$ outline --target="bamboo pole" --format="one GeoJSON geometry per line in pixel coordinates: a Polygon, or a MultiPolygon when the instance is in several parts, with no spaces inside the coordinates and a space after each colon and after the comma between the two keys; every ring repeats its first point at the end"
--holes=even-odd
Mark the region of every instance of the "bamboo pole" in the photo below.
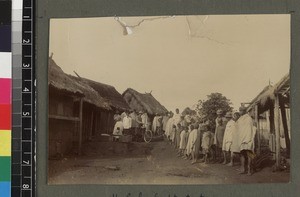
{"type": "Polygon", "coordinates": [[[280,125],[279,108],[279,100],[278,95],[275,95],[275,104],[274,117],[275,121],[274,119],[275,125],[275,135],[276,141],[275,139],[276,144],[275,142],[276,150],[276,167],[278,170],[280,163],[280,125]]]}
{"type": "Polygon", "coordinates": [[[79,120],[80,118],[79,127],[79,143],[78,154],[81,155],[82,143],[82,135],[83,131],[82,133],[83,122],[82,118],[83,108],[83,100],[81,97],[80,101],[79,112],[79,120]]]}

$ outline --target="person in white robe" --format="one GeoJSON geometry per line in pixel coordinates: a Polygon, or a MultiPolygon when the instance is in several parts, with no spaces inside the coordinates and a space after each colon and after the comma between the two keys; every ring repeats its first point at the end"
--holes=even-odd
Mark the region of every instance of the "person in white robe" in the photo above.
{"type": "Polygon", "coordinates": [[[177,124],[181,122],[182,118],[181,117],[181,113],[180,115],[179,110],[177,107],[176,112],[173,117],[174,120],[173,125],[175,125],[177,128],[177,124]]]}
{"type": "Polygon", "coordinates": [[[170,117],[168,112],[163,116],[162,121],[162,128],[165,133],[166,131],[166,129],[167,123],[170,117]]]}
{"type": "Polygon", "coordinates": [[[237,122],[238,133],[239,138],[239,142],[241,157],[241,168],[240,173],[244,174],[246,173],[249,175],[253,174],[252,173],[252,169],[251,167],[252,161],[255,155],[254,154],[254,138],[256,130],[254,126],[253,120],[251,116],[246,112],[246,107],[243,106],[239,109],[241,116],[237,122]]]}
{"type": "Polygon", "coordinates": [[[141,116],[142,120],[142,128],[148,129],[148,124],[149,126],[148,119],[148,115],[145,111],[141,116]]]}
{"type": "Polygon", "coordinates": [[[167,139],[171,140],[171,135],[173,127],[174,122],[173,115],[174,114],[170,114],[170,117],[167,122],[166,127],[165,136],[166,134],[167,139]]]}
{"type": "Polygon", "coordinates": [[[214,134],[210,131],[209,126],[204,124],[201,129],[202,130],[203,130],[202,140],[201,145],[203,155],[204,153],[204,157],[203,161],[206,163],[209,163],[209,155],[211,148],[211,147],[213,143],[213,138],[214,140],[213,136],[214,134]]]}
{"type": "Polygon", "coordinates": [[[130,116],[128,115],[128,111],[127,113],[126,111],[125,116],[123,119],[123,130],[125,135],[129,135],[131,134],[132,120],[130,116]]]}
{"type": "Polygon", "coordinates": [[[178,156],[184,156],[184,155],[186,148],[188,140],[188,129],[185,125],[185,127],[183,127],[183,129],[180,134],[180,139],[179,152],[178,156]]]}
{"type": "Polygon", "coordinates": [[[240,152],[238,136],[237,124],[237,120],[238,120],[240,116],[238,112],[235,112],[233,115],[231,120],[227,123],[225,132],[224,137],[223,147],[222,150],[225,151],[229,151],[230,153],[230,162],[226,165],[230,166],[234,166],[234,157],[240,157],[239,152],[240,152]],[[231,134],[231,135],[228,134],[232,133],[231,134]]]}
{"type": "Polygon", "coordinates": [[[235,129],[235,122],[236,121],[232,120],[232,114],[231,112],[227,112],[225,116],[228,122],[227,122],[224,134],[223,142],[222,147],[222,149],[224,157],[224,161],[223,163],[224,165],[227,164],[227,156],[228,152],[230,154],[232,142],[232,133],[234,132],[233,129],[235,129]]]}
{"type": "Polygon", "coordinates": [[[188,141],[186,149],[186,153],[187,157],[190,157],[193,150],[193,146],[196,140],[197,136],[197,129],[194,128],[194,125],[190,125],[189,128],[190,132],[189,133],[188,141]]]}
{"type": "Polygon", "coordinates": [[[152,124],[152,129],[153,133],[156,133],[156,131],[158,123],[158,115],[157,113],[153,119],[152,124]]]}

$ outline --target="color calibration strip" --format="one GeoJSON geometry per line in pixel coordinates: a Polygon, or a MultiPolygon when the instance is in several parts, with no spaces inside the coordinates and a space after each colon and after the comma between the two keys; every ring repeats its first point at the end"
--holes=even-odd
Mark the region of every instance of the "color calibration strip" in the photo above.
{"type": "Polygon", "coordinates": [[[11,192],[13,197],[17,197],[21,196],[21,181],[22,177],[21,166],[21,152],[22,154],[21,145],[21,138],[22,134],[21,131],[22,127],[21,120],[22,106],[21,108],[22,102],[22,98],[21,94],[22,90],[22,73],[21,69],[22,63],[22,12],[23,4],[22,0],[13,0],[12,3],[12,53],[13,51],[12,58],[12,97],[13,101],[12,116],[12,168],[12,188],[11,192]]]}
{"type": "Polygon", "coordinates": [[[12,61],[11,38],[11,30],[12,28],[11,23],[12,1],[0,1],[0,197],[11,197],[11,133],[12,128],[11,125],[12,93],[11,95],[12,75],[12,61]]]}
{"type": "Polygon", "coordinates": [[[34,22],[34,13],[33,9],[34,5],[34,0],[13,0],[12,7],[12,48],[13,54],[12,58],[13,66],[12,74],[13,92],[13,112],[12,123],[13,127],[12,132],[13,139],[12,144],[12,197],[35,197],[35,114],[35,77],[34,66],[34,22]]]}

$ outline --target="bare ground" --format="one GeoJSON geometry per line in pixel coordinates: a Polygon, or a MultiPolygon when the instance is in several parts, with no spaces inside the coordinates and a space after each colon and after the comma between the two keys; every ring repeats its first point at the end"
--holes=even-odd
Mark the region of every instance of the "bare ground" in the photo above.
{"type": "Polygon", "coordinates": [[[251,183],[264,183],[287,182],[289,181],[290,174],[286,172],[272,172],[271,168],[267,167],[251,176],[237,174],[239,173],[235,170],[239,166],[230,167],[219,164],[211,164],[197,163],[193,165],[188,161],[177,157],[176,152],[167,142],[154,142],[147,145],[141,145],[149,151],[141,151],[136,154],[122,154],[111,156],[96,153],[79,157],[68,157],[61,160],[49,160],[49,176],[48,183],[51,184],[228,184],[251,183]]]}

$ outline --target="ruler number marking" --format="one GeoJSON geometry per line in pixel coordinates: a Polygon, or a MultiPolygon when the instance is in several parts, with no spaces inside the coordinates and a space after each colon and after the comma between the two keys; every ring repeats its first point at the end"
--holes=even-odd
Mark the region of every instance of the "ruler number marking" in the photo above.
{"type": "Polygon", "coordinates": [[[30,161],[29,160],[25,161],[23,159],[23,163],[27,165],[31,164],[30,163],[30,161]]]}

